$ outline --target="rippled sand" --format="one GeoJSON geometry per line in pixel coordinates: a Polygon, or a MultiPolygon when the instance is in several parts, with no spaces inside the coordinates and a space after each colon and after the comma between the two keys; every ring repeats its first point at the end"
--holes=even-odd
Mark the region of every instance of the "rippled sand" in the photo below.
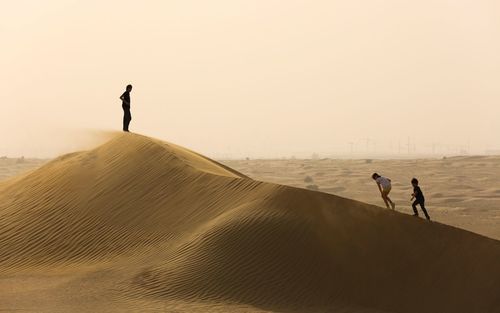
{"type": "MultiPolygon", "coordinates": [[[[261,312],[500,312],[500,265],[500,242],[464,230],[334,195],[254,180],[239,172],[181,147],[135,134],[120,134],[107,143],[92,150],[64,155],[33,171],[0,182],[0,311],[15,312],[261,312]]],[[[348,176],[355,172],[350,166],[340,168],[340,176],[348,176]]],[[[367,183],[359,186],[370,190],[376,199],[375,186],[367,183]]],[[[393,178],[397,175],[378,170],[393,178]]],[[[365,175],[361,173],[358,178],[360,184],[365,175]]]]}
{"type": "Polygon", "coordinates": [[[410,181],[413,177],[417,177],[426,198],[426,205],[433,220],[452,225],[500,240],[500,156],[483,157],[457,157],[438,159],[400,160],[337,160],[333,159],[311,160],[276,160],[224,161],[224,163],[246,174],[255,179],[304,188],[309,188],[377,205],[384,206],[376,185],[371,178],[371,173],[376,172],[391,179],[393,183],[391,197],[397,204],[397,211],[412,215],[410,196],[413,191],[410,181]]]}

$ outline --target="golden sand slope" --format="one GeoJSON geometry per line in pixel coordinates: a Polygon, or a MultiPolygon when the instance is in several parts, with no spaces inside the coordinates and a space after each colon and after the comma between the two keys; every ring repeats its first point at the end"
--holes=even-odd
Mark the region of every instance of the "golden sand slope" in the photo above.
{"type": "Polygon", "coordinates": [[[63,312],[270,312],[500,312],[500,242],[442,224],[432,223],[363,203],[323,193],[255,181],[233,170],[186,149],[135,134],[123,134],[93,150],[65,155],[29,174],[0,183],[0,311],[63,312]]]}
{"type": "Polygon", "coordinates": [[[426,199],[426,205],[431,217],[435,221],[465,229],[500,241],[500,156],[467,156],[435,159],[401,159],[387,160],[355,159],[347,160],[337,159],[237,160],[226,160],[222,162],[227,165],[246,174],[254,179],[297,187],[312,189],[334,194],[368,203],[384,206],[378,190],[371,176],[374,171],[391,178],[393,186],[390,196],[397,205],[397,211],[413,215],[410,198],[413,191],[410,181],[414,177],[418,178],[426,199]]]}

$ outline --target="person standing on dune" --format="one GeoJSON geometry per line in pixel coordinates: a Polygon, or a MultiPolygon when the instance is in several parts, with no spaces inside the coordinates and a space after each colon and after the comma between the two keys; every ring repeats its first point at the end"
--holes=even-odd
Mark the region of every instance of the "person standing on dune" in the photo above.
{"type": "Polygon", "coordinates": [[[376,182],[382,197],[385,203],[387,208],[389,209],[391,205],[393,211],[395,208],[395,204],[388,196],[392,188],[391,181],[390,179],[379,175],[380,174],[374,173],[373,172],[372,177],[376,182]]]}
{"type": "Polygon", "coordinates": [[[131,116],[130,107],[130,93],[132,90],[132,84],[131,86],[130,84],[126,86],[126,91],[119,97],[122,101],[122,107],[124,112],[123,121],[123,131],[128,132],[129,132],[129,125],[132,118],[131,116]]]}

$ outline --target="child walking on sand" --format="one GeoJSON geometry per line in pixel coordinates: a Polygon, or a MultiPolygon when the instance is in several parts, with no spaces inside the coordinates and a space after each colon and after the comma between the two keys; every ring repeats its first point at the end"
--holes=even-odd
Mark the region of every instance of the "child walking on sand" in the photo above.
{"type": "Polygon", "coordinates": [[[414,212],[414,216],[418,217],[417,204],[419,204],[427,220],[430,220],[430,216],[429,216],[425,207],[425,199],[423,194],[422,191],[418,185],[419,184],[418,179],[414,178],[410,181],[414,189],[414,191],[412,195],[411,201],[415,200],[412,205],[413,210],[414,212]]]}
{"type": "Polygon", "coordinates": [[[374,173],[373,172],[372,177],[376,182],[380,192],[385,204],[388,209],[392,207],[393,211],[395,208],[395,204],[388,196],[392,188],[391,181],[390,179],[379,175],[380,174],[374,173]]]}

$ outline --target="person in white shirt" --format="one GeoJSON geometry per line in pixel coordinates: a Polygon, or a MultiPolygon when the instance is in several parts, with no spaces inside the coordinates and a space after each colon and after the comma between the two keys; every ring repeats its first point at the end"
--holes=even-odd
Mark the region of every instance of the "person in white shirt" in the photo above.
{"type": "Polygon", "coordinates": [[[393,211],[395,208],[395,204],[388,196],[392,188],[391,181],[390,179],[379,175],[380,174],[374,173],[373,172],[372,177],[376,182],[380,192],[385,204],[388,209],[392,207],[393,211]]]}

